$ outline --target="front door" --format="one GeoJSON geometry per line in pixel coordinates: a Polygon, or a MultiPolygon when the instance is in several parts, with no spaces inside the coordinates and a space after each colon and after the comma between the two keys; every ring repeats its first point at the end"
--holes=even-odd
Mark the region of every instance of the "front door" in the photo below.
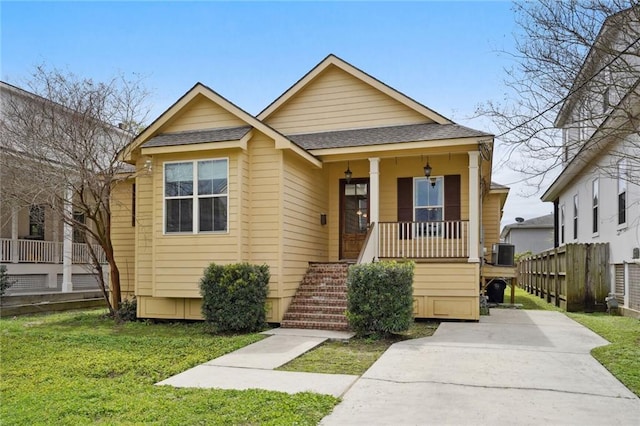
{"type": "Polygon", "coordinates": [[[340,259],[357,259],[360,252],[365,241],[369,223],[369,179],[352,179],[348,184],[345,179],[340,181],[340,259]]]}

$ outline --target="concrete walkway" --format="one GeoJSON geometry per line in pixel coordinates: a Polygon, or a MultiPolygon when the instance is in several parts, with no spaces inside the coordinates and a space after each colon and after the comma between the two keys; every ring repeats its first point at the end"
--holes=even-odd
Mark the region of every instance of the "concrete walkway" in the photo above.
{"type": "Polygon", "coordinates": [[[433,336],[394,344],[343,396],[343,401],[320,424],[327,425],[417,425],[421,424],[486,425],[640,425],[640,400],[616,379],[589,354],[591,349],[609,342],[558,312],[491,309],[491,316],[482,316],[479,323],[443,322],[433,336]]]}
{"type": "Polygon", "coordinates": [[[161,381],[157,385],[169,385],[177,387],[189,387],[231,389],[261,389],[291,393],[303,392],[307,391],[339,397],[357,380],[358,376],[277,371],[273,370],[287,363],[329,339],[344,340],[351,338],[354,333],[316,330],[286,329],[274,329],[262,333],[270,335],[270,337],[161,381]]]}

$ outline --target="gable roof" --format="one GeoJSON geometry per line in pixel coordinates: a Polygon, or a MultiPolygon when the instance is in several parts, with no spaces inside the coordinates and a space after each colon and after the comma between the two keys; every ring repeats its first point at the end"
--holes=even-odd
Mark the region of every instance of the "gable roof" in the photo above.
{"type": "Polygon", "coordinates": [[[306,150],[378,145],[382,144],[410,142],[446,139],[480,137],[486,136],[493,137],[493,135],[456,124],[446,124],[428,123],[421,124],[406,125],[335,131],[303,134],[288,135],[289,138],[306,150]]]}
{"type": "MultiPolygon", "coordinates": [[[[198,96],[203,96],[237,117],[248,125],[256,129],[275,140],[276,148],[282,149],[289,148],[305,159],[313,164],[317,167],[321,167],[321,163],[317,159],[307,152],[293,143],[287,138],[276,130],[257,119],[210,88],[202,83],[198,82],[137,136],[121,153],[123,159],[130,160],[133,152],[143,144],[151,140],[156,137],[162,127],[173,117],[186,107],[192,101],[198,96]]],[[[165,140],[170,140],[172,136],[165,136],[165,140]]],[[[209,129],[213,132],[221,129],[209,129]]],[[[163,140],[162,138],[155,143],[159,143],[163,140]]],[[[189,132],[193,138],[193,132],[189,132]]]]}
{"type": "Polygon", "coordinates": [[[434,121],[439,124],[453,124],[453,122],[447,118],[391,87],[334,55],[330,54],[286,91],[256,116],[260,120],[265,120],[279,109],[329,67],[334,66],[389,96],[399,102],[434,121]]]}
{"type": "Polygon", "coordinates": [[[501,233],[501,238],[505,238],[513,229],[553,229],[555,221],[553,212],[550,214],[546,215],[529,219],[522,222],[517,222],[510,224],[506,225],[503,229],[501,233]]]}

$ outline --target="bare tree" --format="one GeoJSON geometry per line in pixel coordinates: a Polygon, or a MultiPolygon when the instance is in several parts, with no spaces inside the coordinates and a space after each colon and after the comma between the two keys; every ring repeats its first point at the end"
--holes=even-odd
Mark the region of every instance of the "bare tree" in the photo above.
{"type": "MultiPolygon", "coordinates": [[[[640,7],[637,0],[539,0],[541,1],[516,3],[514,9],[519,30],[516,34],[516,52],[510,52],[515,65],[506,71],[505,85],[509,88],[504,100],[489,102],[479,108],[478,113],[490,117],[498,128],[498,139],[506,149],[506,154],[502,161],[525,176],[529,183],[539,186],[547,174],[573,160],[580,161],[576,153],[617,137],[623,138],[631,133],[638,132],[638,102],[640,74],[640,7]]],[[[640,154],[640,147],[635,146],[612,154],[634,158],[633,152],[640,154]]],[[[604,172],[614,174],[613,166],[604,172]]]]}
{"type": "Polygon", "coordinates": [[[148,94],[139,77],[129,78],[121,74],[103,82],[96,82],[61,70],[38,66],[26,84],[27,91],[3,84],[0,138],[3,200],[27,206],[37,200],[47,199],[47,204],[61,220],[70,225],[89,242],[93,242],[101,248],[109,266],[110,285],[104,282],[103,265],[100,254],[91,243],[87,245],[102,291],[111,313],[118,309],[121,299],[120,275],[111,238],[111,189],[119,180],[127,178],[133,172],[119,161],[119,153],[132,139],[131,126],[144,121],[148,111],[145,106],[148,94]]]}

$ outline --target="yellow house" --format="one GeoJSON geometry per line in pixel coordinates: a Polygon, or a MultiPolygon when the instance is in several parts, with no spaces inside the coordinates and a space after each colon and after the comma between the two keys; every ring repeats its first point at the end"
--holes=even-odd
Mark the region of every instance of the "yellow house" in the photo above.
{"type": "MultiPolygon", "coordinates": [[[[331,54],[255,117],[249,114],[199,82],[142,132],[123,154],[123,159],[136,168],[135,178],[114,188],[113,239],[120,267],[123,290],[138,297],[138,317],[201,319],[199,284],[204,269],[210,262],[269,264],[271,274],[267,321],[281,323],[311,264],[330,274],[331,266],[386,259],[415,260],[414,305],[415,317],[478,319],[481,270],[484,256],[499,239],[499,223],[508,188],[491,183],[493,136],[457,124],[331,54]]],[[[320,325],[309,317],[311,327],[320,325]]]]}

